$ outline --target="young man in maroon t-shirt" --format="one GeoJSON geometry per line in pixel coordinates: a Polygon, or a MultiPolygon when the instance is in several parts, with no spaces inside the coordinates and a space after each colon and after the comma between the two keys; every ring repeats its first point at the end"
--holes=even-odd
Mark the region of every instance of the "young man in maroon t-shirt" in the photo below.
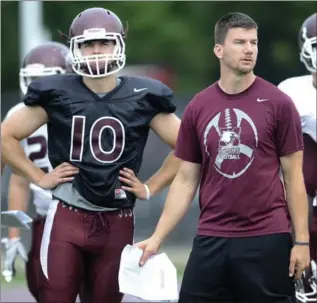
{"type": "Polygon", "coordinates": [[[215,27],[215,40],[214,53],[220,61],[221,79],[196,95],[185,110],[178,139],[176,154],[182,161],[180,169],[170,189],[164,210],[154,234],[151,238],[138,244],[145,251],[139,263],[142,265],[150,255],[156,252],[164,239],[185,214],[200,184],[199,197],[201,211],[198,230],[184,275],[179,303],[196,302],[293,302],[295,294],[293,276],[299,278],[302,272],[309,263],[308,207],[302,172],[303,142],[299,115],[291,99],[273,85],[253,73],[258,51],[257,25],[249,16],[239,13],[230,13],[219,20],[215,27]],[[294,245],[291,238],[289,212],[292,219],[295,235],[294,245]],[[283,172],[285,189],[281,178],[283,172]]]}

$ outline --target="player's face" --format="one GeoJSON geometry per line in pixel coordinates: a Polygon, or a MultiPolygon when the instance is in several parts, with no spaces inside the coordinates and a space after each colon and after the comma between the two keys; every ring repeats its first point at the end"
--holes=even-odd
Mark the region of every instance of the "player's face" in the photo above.
{"type": "Polygon", "coordinates": [[[252,71],[256,63],[258,51],[258,45],[257,30],[255,29],[233,28],[228,31],[227,36],[222,47],[222,60],[225,65],[236,72],[240,74],[246,74],[252,71]]]}
{"type": "Polygon", "coordinates": [[[93,40],[91,41],[87,41],[84,43],[82,43],[80,47],[82,55],[85,56],[99,55],[106,54],[112,54],[115,46],[113,41],[107,40],[93,40]]]}
{"type": "Polygon", "coordinates": [[[97,59],[90,62],[89,65],[91,69],[95,74],[98,68],[103,74],[105,67],[106,69],[110,62],[111,64],[111,60],[108,61],[107,59],[102,57],[102,55],[106,55],[113,54],[115,46],[114,41],[108,40],[91,40],[81,44],[80,48],[82,56],[91,56],[92,59],[97,59]],[[94,58],[95,55],[98,55],[99,58],[94,58]],[[98,65],[99,67],[96,66],[98,65]]]}

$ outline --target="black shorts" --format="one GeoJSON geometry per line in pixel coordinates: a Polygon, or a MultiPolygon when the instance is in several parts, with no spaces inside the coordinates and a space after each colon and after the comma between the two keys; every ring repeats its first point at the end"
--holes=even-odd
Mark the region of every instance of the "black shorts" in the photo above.
{"type": "Polygon", "coordinates": [[[295,287],[293,278],[289,278],[289,264],[292,241],[290,234],[284,233],[269,235],[252,237],[236,238],[220,238],[208,236],[196,236],[193,246],[185,271],[181,287],[179,303],[243,302],[296,302],[295,297],[295,287]]]}

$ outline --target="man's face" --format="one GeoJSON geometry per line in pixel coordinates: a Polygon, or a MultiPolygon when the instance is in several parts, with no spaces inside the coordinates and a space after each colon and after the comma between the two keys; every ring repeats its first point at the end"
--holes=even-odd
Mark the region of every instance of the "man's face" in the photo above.
{"type": "Polygon", "coordinates": [[[112,62],[114,60],[109,60],[108,61],[107,56],[102,57],[102,55],[111,55],[114,53],[115,45],[114,41],[110,40],[90,40],[92,41],[87,41],[81,44],[80,47],[81,55],[84,56],[91,56],[89,62],[90,63],[87,62],[90,66],[94,72],[98,69],[102,72],[107,68],[108,64],[112,62]],[[97,54],[99,58],[94,58],[97,54]]]}
{"type": "Polygon", "coordinates": [[[254,69],[256,63],[258,52],[258,46],[257,29],[231,28],[228,32],[223,45],[218,45],[219,49],[219,54],[217,56],[226,66],[235,71],[239,74],[246,74],[250,72],[254,69]]]}
{"type": "Polygon", "coordinates": [[[80,49],[83,56],[89,56],[107,54],[113,54],[114,48],[115,46],[114,41],[106,40],[90,40],[92,41],[87,41],[81,44],[80,49]]]}

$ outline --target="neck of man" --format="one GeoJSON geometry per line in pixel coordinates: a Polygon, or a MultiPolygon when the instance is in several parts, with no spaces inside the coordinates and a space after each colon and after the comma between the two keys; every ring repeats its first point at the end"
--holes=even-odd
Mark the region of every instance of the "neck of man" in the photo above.
{"type": "Polygon", "coordinates": [[[317,87],[317,73],[312,73],[313,83],[313,85],[316,89],[317,87]]]}
{"type": "Polygon", "coordinates": [[[221,75],[218,84],[219,86],[225,93],[230,94],[237,94],[244,91],[249,87],[251,86],[254,81],[256,77],[252,71],[246,74],[238,74],[228,70],[223,70],[226,68],[222,66],[221,71],[221,75]]]}
{"type": "Polygon", "coordinates": [[[112,90],[116,87],[117,83],[117,78],[115,74],[113,74],[108,76],[100,78],[92,78],[83,76],[83,83],[92,91],[97,94],[101,94],[106,93],[112,90]]]}

